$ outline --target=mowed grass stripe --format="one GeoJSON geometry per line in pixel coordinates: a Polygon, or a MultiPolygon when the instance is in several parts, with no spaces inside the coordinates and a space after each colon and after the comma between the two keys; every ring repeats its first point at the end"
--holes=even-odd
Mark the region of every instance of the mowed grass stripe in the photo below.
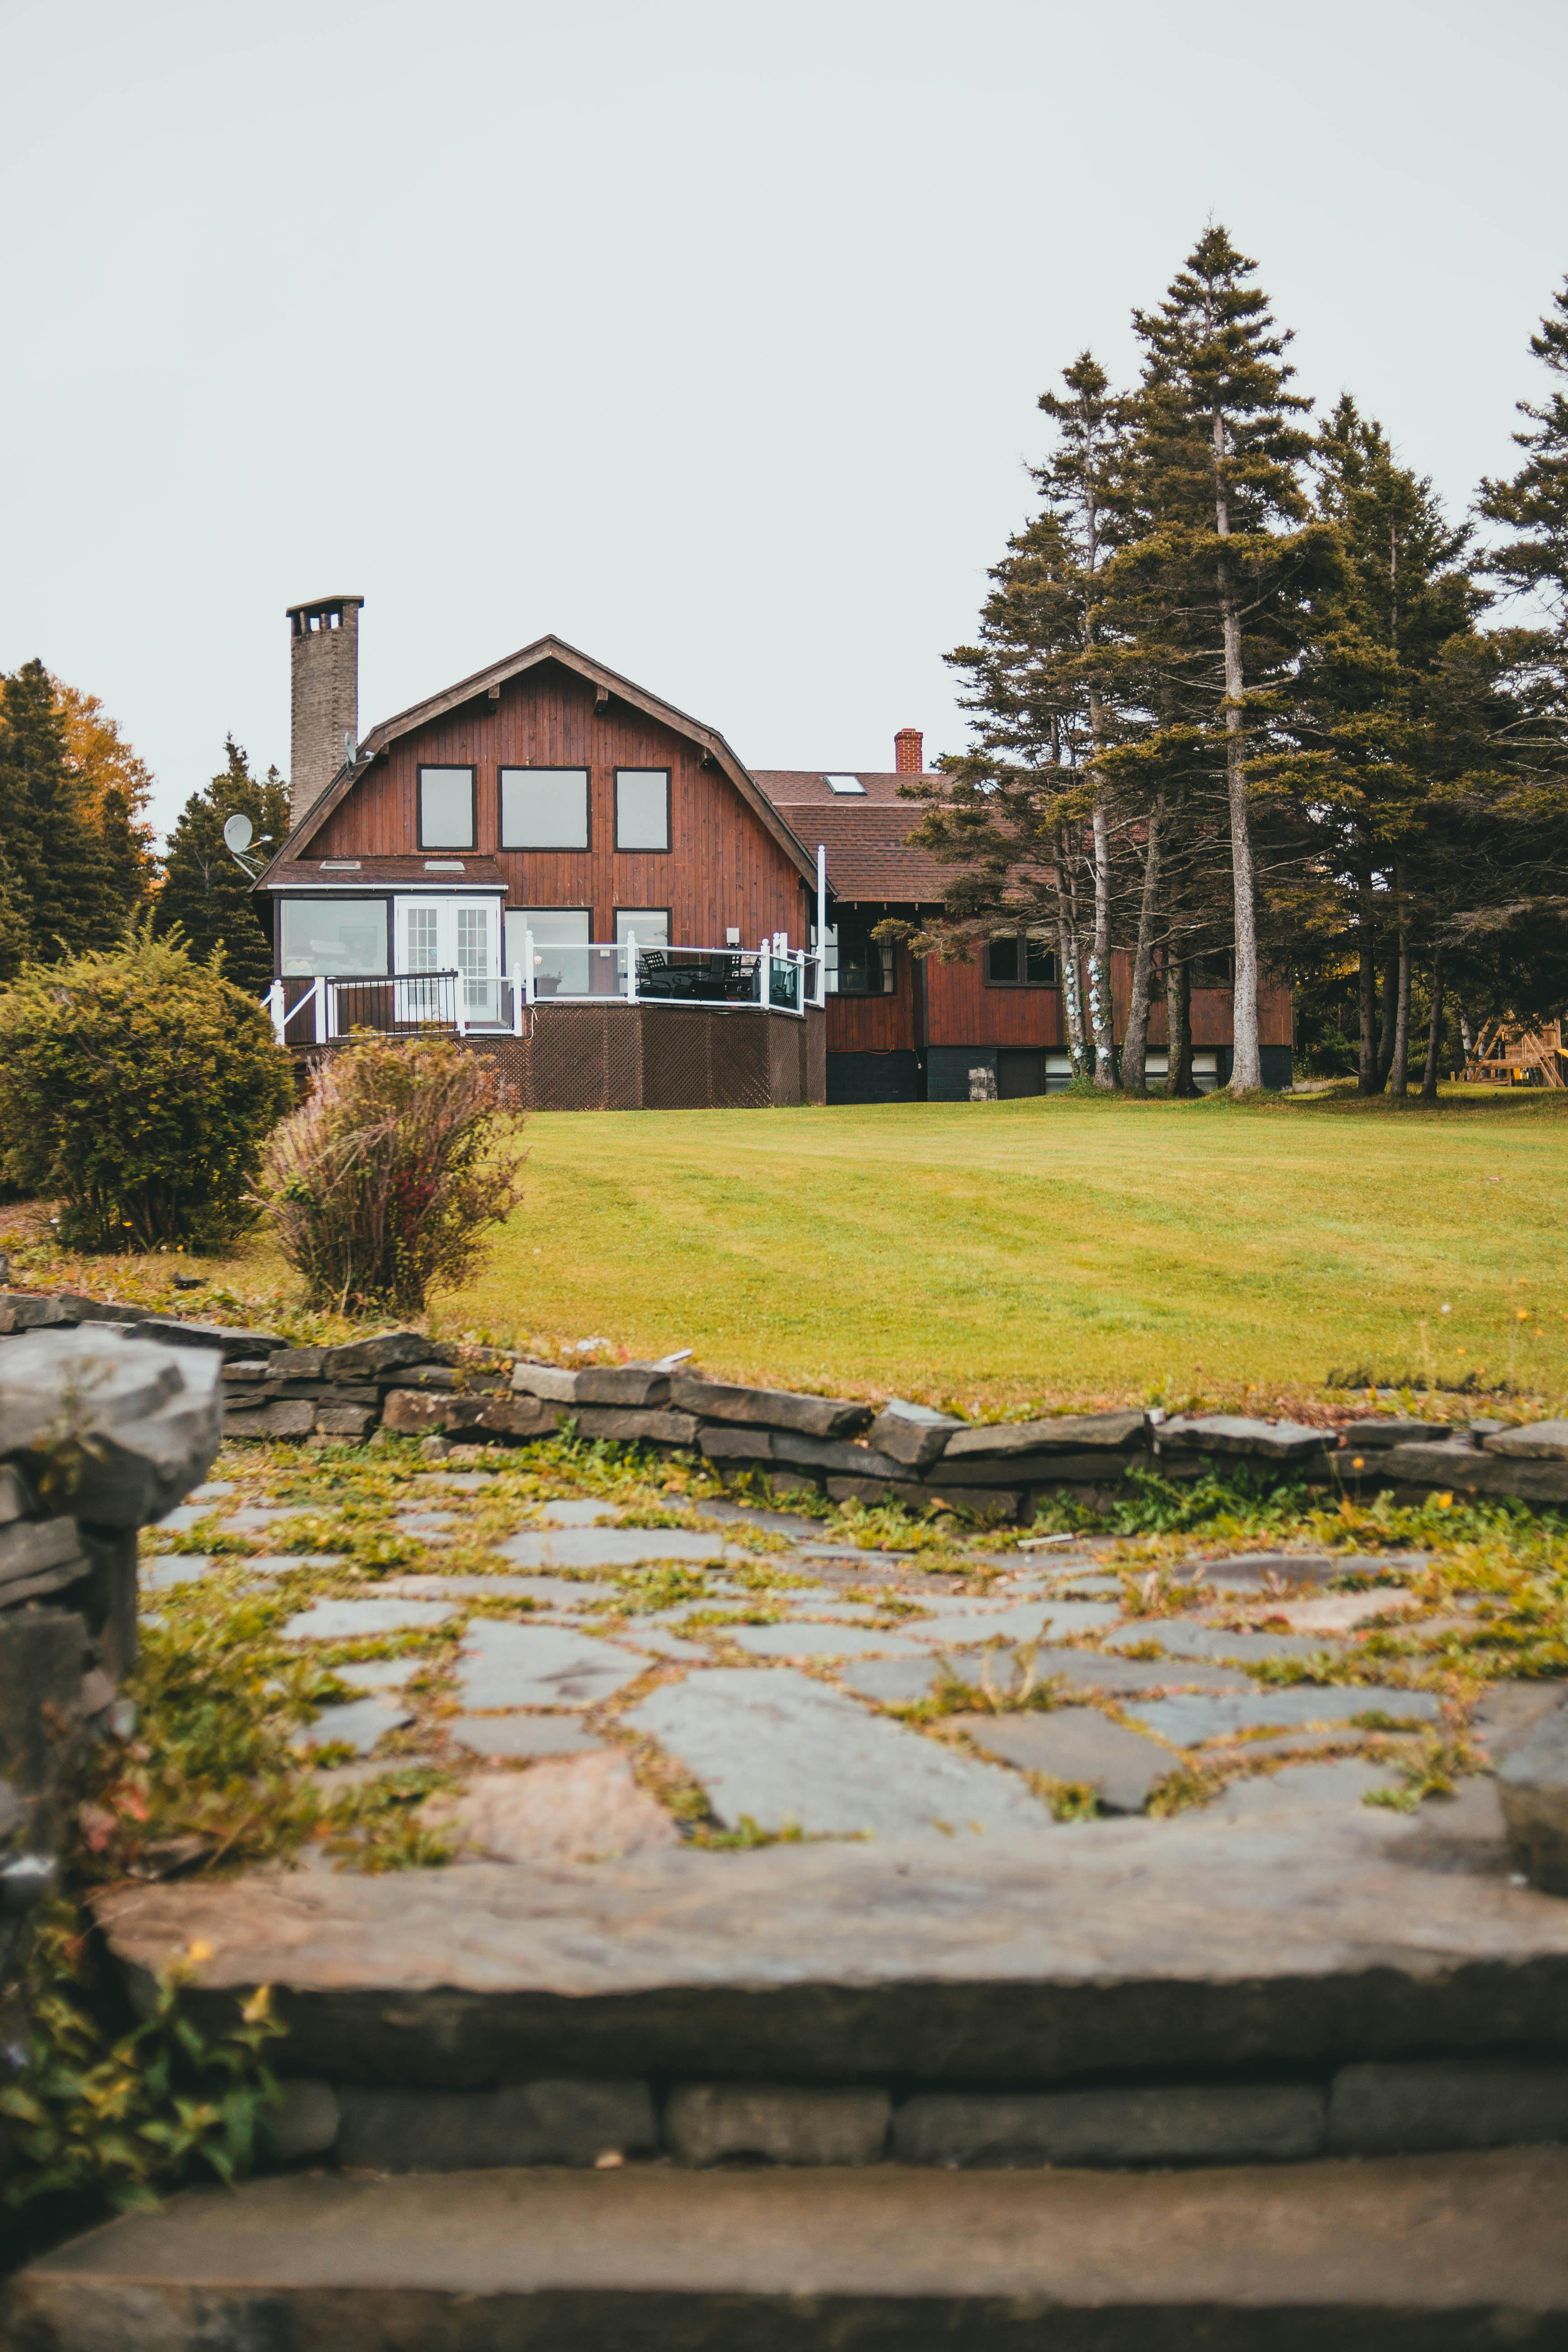
{"type": "Polygon", "coordinates": [[[1368,1364],[1386,1378],[1423,1370],[1507,1378],[1552,1397],[1568,1391],[1568,1133],[1557,1098],[1468,1097],[1431,1112],[1332,1098],[1246,1106],[1047,1098],[1017,1103],[742,1112],[541,1115],[528,1121],[527,1198],[477,1281],[439,1303],[440,1324],[552,1341],[602,1334],[640,1353],[689,1344],[707,1370],[726,1376],[1012,1407],[1030,1402],[1319,1387],[1331,1370],[1368,1364]]]}

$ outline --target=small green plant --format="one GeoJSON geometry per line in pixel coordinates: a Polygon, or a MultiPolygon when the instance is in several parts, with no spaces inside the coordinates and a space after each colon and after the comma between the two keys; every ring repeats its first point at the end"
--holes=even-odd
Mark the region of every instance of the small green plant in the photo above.
{"type": "Polygon", "coordinates": [[[204,2035],[184,2011],[182,1996],[190,1964],[161,1980],[152,2014],[126,2032],[115,2034],[83,1981],[83,1938],[69,1905],[56,1904],[34,1931],[24,1997],[29,2020],[18,2078],[0,2095],[19,2164],[5,2189],[7,2201],[18,2206],[44,2195],[99,2196],[121,2209],[156,2204],[158,2192],[203,2166],[231,2185],[250,2168],[265,2114],[279,2097],[278,2086],[262,2053],[284,2030],[271,2016],[268,1989],[262,1988],[238,2010],[236,2024],[214,2039],[204,2035]]]}
{"type": "Polygon", "coordinates": [[[116,952],[85,954],[60,964],[27,966],[0,995],[0,1172],[9,1183],[59,1202],[61,1240],[101,1252],[171,1250],[226,1241],[256,1221],[251,1195],[265,1138],[293,1101],[292,1066],[258,1004],[225,979],[220,952],[207,965],[195,962],[178,934],[154,940],[142,924],[116,952]]]}
{"type": "Polygon", "coordinates": [[[347,1311],[418,1314],[432,1285],[458,1285],[474,1273],[491,1229],[502,1223],[519,1200],[521,1154],[500,1135],[508,1098],[503,1081],[489,1061],[438,1035],[396,1039],[360,1033],[321,1066],[308,1102],[276,1130],[268,1150],[260,1191],[282,1254],[303,1281],[307,1306],[347,1311]]]}

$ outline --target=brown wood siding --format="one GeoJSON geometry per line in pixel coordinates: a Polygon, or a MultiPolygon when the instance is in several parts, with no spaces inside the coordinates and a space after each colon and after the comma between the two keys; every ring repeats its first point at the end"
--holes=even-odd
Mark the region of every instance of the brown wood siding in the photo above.
{"type": "Polygon", "coordinates": [[[593,686],[552,662],[503,687],[498,705],[472,702],[404,738],[356,784],[310,845],[310,857],[418,855],[417,773],[420,765],[473,766],[477,771],[477,853],[493,856],[507,877],[509,905],[591,908],[595,939],[610,940],[616,908],[668,908],[673,942],[722,948],[726,928],[737,927],[747,949],[781,929],[798,949],[813,909],[800,875],[719,768],[702,766],[700,750],[677,732],[615,700],[598,712],[593,686]],[[584,852],[524,852],[502,849],[499,843],[499,769],[529,765],[590,769],[590,848],[584,852]],[[668,768],[672,851],[667,854],[618,853],[614,849],[616,768],[668,768]]]}
{"type": "Polygon", "coordinates": [[[932,956],[925,966],[928,996],[928,1042],[932,1045],[999,1045],[1059,1049],[1064,1034],[1058,989],[987,986],[979,962],[944,964],[932,956]]]}
{"type": "Polygon", "coordinates": [[[915,1013],[909,955],[899,950],[895,966],[896,990],[891,993],[876,996],[844,996],[830,992],[826,999],[827,1047],[828,1052],[886,1052],[913,1048],[917,1045],[915,1013]]]}

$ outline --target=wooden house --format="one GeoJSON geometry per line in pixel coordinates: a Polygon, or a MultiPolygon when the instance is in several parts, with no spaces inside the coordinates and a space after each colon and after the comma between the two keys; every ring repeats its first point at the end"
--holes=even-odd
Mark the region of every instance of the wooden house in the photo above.
{"type": "MultiPolygon", "coordinates": [[[[920,734],[907,728],[896,738],[894,770],[876,774],[747,769],[720,733],[553,636],[544,638],[357,735],[358,597],[338,596],[289,609],[293,687],[292,828],[257,881],[274,939],[273,1021],[285,1042],[315,1050],[361,1026],[396,1031],[443,1025],[500,1058],[525,1102],[538,1108],[637,1108],[967,1099],[977,1089],[1012,1096],[1047,1091],[1068,1080],[1058,975],[1044,941],[998,938],[972,966],[923,963],[870,936],[886,915],[914,919],[941,903],[945,870],[907,841],[918,814],[897,787],[921,766],[920,734]]],[[[1194,995],[1194,1060],[1201,1084],[1228,1076],[1229,992],[1200,989],[1194,995]]],[[[1264,1003],[1266,1083],[1289,1081],[1289,999],[1278,991],[1264,1003]]],[[[1152,1072],[1163,1045],[1162,1011],[1152,1034],[1152,1072]]]]}
{"type": "MultiPolygon", "coordinates": [[[[827,1098],[830,1102],[963,1100],[978,1093],[1016,1097],[1066,1089],[1072,1076],[1055,943],[1042,937],[997,936],[969,963],[921,960],[874,940],[872,931],[889,917],[915,921],[939,908],[952,871],[908,840],[920,813],[899,789],[922,772],[922,737],[906,728],[895,737],[895,770],[877,772],[753,772],[758,784],[803,840],[823,842],[831,898],[826,1010],[827,1098]]],[[[1229,1082],[1233,996],[1221,973],[1192,991],[1194,1077],[1205,1092],[1229,1082]]],[[[1268,980],[1258,992],[1263,1083],[1274,1088],[1290,1084],[1294,1009],[1289,988],[1268,980]]],[[[1118,1040],[1124,1027],[1131,979],[1129,957],[1112,954],[1112,1012],[1118,1040]]],[[[1162,999],[1150,1016],[1148,1075],[1162,1079],[1166,1068],[1165,1011],[1162,999]]]]}

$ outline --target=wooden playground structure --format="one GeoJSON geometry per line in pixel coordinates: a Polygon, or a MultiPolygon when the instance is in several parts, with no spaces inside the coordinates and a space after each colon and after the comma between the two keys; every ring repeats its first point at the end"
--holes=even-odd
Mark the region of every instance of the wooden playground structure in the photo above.
{"type": "Polygon", "coordinates": [[[1467,1082],[1499,1085],[1523,1085],[1562,1088],[1568,1080],[1568,1048],[1563,1041],[1561,1022],[1539,1023],[1531,1026],[1506,1018],[1482,1025],[1460,1076],[1467,1082]]]}

